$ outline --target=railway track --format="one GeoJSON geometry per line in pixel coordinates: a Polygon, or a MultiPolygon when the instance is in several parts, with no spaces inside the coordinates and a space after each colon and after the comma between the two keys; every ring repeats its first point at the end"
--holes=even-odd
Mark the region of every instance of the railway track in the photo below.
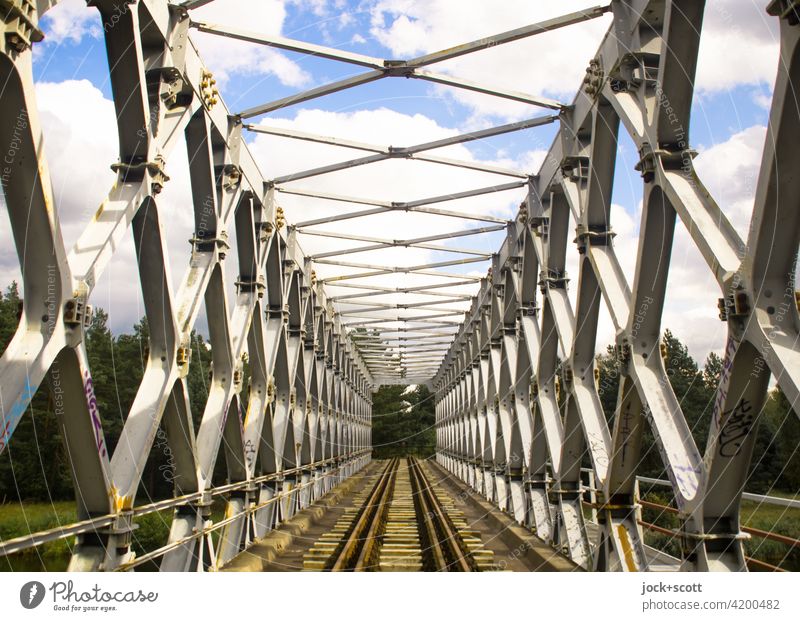
{"type": "Polygon", "coordinates": [[[413,457],[389,460],[370,485],[365,486],[354,508],[344,514],[332,529],[320,537],[304,555],[303,570],[320,571],[480,571],[495,570],[492,552],[484,548],[476,531],[472,530],[448,493],[431,481],[426,465],[413,457]]]}

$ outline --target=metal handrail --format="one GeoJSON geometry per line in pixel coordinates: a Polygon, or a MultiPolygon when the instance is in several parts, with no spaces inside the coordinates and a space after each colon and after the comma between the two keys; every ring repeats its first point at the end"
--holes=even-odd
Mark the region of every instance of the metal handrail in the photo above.
{"type": "MultiPolygon", "coordinates": [[[[342,459],[351,459],[371,452],[371,449],[364,449],[346,456],[334,457],[309,464],[243,481],[220,486],[201,492],[195,492],[143,505],[126,512],[107,514],[10,539],[0,544],[0,557],[9,555],[54,541],[94,531],[112,524],[122,515],[129,515],[133,518],[164,510],[178,507],[210,497],[221,496],[262,482],[280,480],[287,475],[298,473],[309,469],[327,465],[342,459]]],[[[233,517],[238,517],[244,514],[243,512],[233,517]]]]}

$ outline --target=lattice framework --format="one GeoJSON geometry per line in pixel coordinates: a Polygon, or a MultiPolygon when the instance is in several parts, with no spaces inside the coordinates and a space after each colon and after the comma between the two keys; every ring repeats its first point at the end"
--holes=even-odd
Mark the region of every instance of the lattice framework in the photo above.
{"type": "Polygon", "coordinates": [[[800,320],[795,303],[795,268],[800,232],[794,153],[798,129],[798,5],[796,0],[773,0],[767,10],[781,22],[781,58],[749,238],[741,239],[694,172],[688,128],[704,3],[693,0],[621,0],[409,60],[387,60],[190,20],[190,11],[211,1],[91,0],[103,19],[119,133],[118,180],[71,251],[64,248],[42,143],[32,80],[31,45],[41,38],[37,20],[56,0],[1,0],[5,34],[0,62],[3,92],[0,144],[19,144],[15,165],[2,179],[23,277],[24,301],[19,329],[0,361],[1,450],[5,448],[39,385],[49,383],[72,463],[80,522],[59,533],[40,533],[1,545],[4,554],[70,534],[79,536],[70,569],[126,569],[144,561],[129,550],[134,517],[161,507],[176,510],[169,541],[155,556],[167,570],[215,568],[369,461],[371,390],[382,383],[428,382],[436,391],[438,461],[586,569],[633,571],[649,568],[635,486],[644,424],[651,427],[679,509],[683,567],[701,570],[746,570],[739,520],[740,502],[771,374],[795,407],[800,377],[800,320]],[[390,76],[407,77],[501,97],[558,112],[520,122],[406,147],[389,147],[246,123],[249,118],[390,76]],[[663,366],[660,325],[676,216],[683,222],[721,288],[720,313],[729,328],[723,370],[704,454],[695,444],[663,366]],[[145,374],[114,454],[108,454],[96,405],[83,335],[90,315],[89,296],[129,228],[134,235],[150,341],[145,374]],[[493,88],[428,70],[428,65],[601,16],[611,10],[614,19],[571,106],[536,95],[493,88]],[[367,67],[365,73],[236,113],[228,111],[188,34],[192,29],[367,67]],[[293,182],[395,158],[482,171],[514,180],[413,201],[392,202],[299,189],[293,182]],[[188,268],[176,293],[172,292],[158,194],[167,181],[163,166],[182,133],[189,153],[195,228],[188,268]],[[645,197],[635,275],[630,284],[615,254],[610,208],[620,123],[639,149],[645,197]],[[427,153],[435,149],[553,123],[561,127],[537,175],[427,153]],[[361,150],[366,156],[273,178],[263,176],[241,136],[244,130],[361,150]],[[318,225],[399,211],[443,216],[463,221],[467,228],[406,239],[320,231],[318,225]],[[186,381],[191,331],[204,304],[215,369],[199,432],[193,433],[186,381]],[[602,413],[595,376],[596,331],[601,300],[613,320],[622,375],[613,426],[602,413]],[[145,461],[160,425],[176,458],[175,499],[140,507],[134,503],[145,461]],[[436,205],[522,187],[529,194],[512,222],[436,205]],[[341,260],[342,256],[397,246],[463,254],[451,260],[402,267],[341,260]],[[362,210],[286,225],[276,197],[282,193],[361,206],[362,210]],[[581,458],[588,453],[600,498],[597,526],[586,522],[582,508],[581,458]],[[435,242],[505,230],[503,247],[495,254],[435,242]],[[297,240],[301,234],[356,241],[363,246],[305,256],[297,240]],[[577,224],[578,296],[573,309],[565,270],[570,214],[577,224]],[[434,284],[389,288],[362,282],[372,277],[396,273],[438,277],[434,284]],[[236,227],[236,299],[227,300],[224,265],[230,227],[236,227]],[[449,267],[491,261],[485,279],[444,271],[449,267]],[[216,488],[210,479],[222,447],[231,484],[216,488]],[[435,299],[403,305],[374,299],[407,292],[435,299]],[[215,525],[210,518],[210,502],[225,497],[228,517],[215,525]],[[314,264],[350,268],[353,272],[317,280],[314,264]],[[252,368],[247,395],[242,392],[243,355],[252,368]],[[447,290],[472,283],[480,285],[476,297],[447,290]],[[222,528],[220,544],[214,547],[210,532],[222,528]],[[775,313],[789,295],[789,313],[775,313]]]}

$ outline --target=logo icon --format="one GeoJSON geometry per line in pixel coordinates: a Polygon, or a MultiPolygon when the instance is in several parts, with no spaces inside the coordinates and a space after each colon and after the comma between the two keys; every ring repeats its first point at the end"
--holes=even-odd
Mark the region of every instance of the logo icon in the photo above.
{"type": "Polygon", "coordinates": [[[43,601],[45,594],[45,587],[41,582],[35,581],[30,581],[23,585],[20,591],[20,601],[22,606],[27,609],[34,609],[43,601]]]}

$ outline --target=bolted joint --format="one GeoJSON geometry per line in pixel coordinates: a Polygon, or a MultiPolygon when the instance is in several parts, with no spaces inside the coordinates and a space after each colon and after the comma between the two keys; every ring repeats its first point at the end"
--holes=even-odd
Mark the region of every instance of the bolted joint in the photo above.
{"type": "Polygon", "coordinates": [[[142,181],[145,177],[145,175],[149,175],[151,182],[151,194],[156,195],[162,190],[164,185],[171,178],[164,172],[165,166],[165,160],[159,153],[152,162],[141,161],[125,162],[118,162],[111,165],[111,170],[117,173],[119,182],[135,182],[142,181]]]}
{"type": "Polygon", "coordinates": [[[720,320],[725,321],[732,319],[741,319],[747,317],[751,311],[749,296],[746,291],[739,289],[723,298],[719,298],[717,306],[720,320]]]}
{"type": "Polygon", "coordinates": [[[539,286],[543,295],[546,295],[548,290],[555,289],[565,289],[569,280],[565,270],[549,268],[540,272],[539,286]]]}
{"type": "MultiPolygon", "coordinates": [[[[517,331],[517,325],[516,321],[513,323],[504,323],[500,326],[499,330],[502,336],[514,336],[517,331]]],[[[501,340],[502,343],[502,337],[501,340]]]]}
{"type": "Polygon", "coordinates": [[[609,85],[613,93],[619,93],[626,92],[628,88],[628,84],[626,81],[616,78],[609,78],[609,85]]]}
{"type": "Polygon", "coordinates": [[[640,157],[640,161],[634,166],[635,170],[639,171],[645,183],[649,183],[653,181],[655,177],[656,163],[656,156],[650,144],[646,142],[642,144],[642,145],[639,151],[640,157]]]}
{"type": "Polygon", "coordinates": [[[260,243],[265,244],[274,231],[274,224],[268,221],[264,221],[257,224],[258,230],[258,239],[260,243]]]}
{"type": "Polygon", "coordinates": [[[383,73],[387,76],[392,77],[404,77],[409,78],[414,75],[414,69],[408,66],[407,60],[385,60],[384,63],[385,68],[383,73]]]}
{"type": "Polygon", "coordinates": [[[520,223],[524,224],[528,222],[529,212],[527,202],[523,201],[520,206],[518,211],[517,218],[520,223]]]}
{"type": "Polygon", "coordinates": [[[275,225],[277,229],[281,229],[286,223],[284,212],[282,207],[278,206],[276,209],[275,221],[275,225]]]}
{"type": "Polygon", "coordinates": [[[389,146],[388,151],[389,157],[394,158],[409,158],[413,157],[413,153],[409,152],[407,147],[397,147],[389,146]]]}
{"type": "Polygon", "coordinates": [[[192,354],[192,350],[190,346],[186,345],[182,345],[177,349],[176,356],[176,362],[178,366],[188,366],[190,362],[192,354]]]}
{"type": "Polygon", "coordinates": [[[562,368],[562,373],[563,381],[565,388],[571,386],[573,382],[574,378],[574,373],[572,367],[566,364],[564,364],[562,368]]]}
{"type": "Polygon", "coordinates": [[[694,149],[668,149],[669,145],[664,145],[660,148],[653,148],[649,143],[644,142],[639,150],[640,156],[640,161],[635,165],[635,169],[640,172],[643,178],[646,183],[652,182],[655,178],[655,174],[657,167],[658,163],[666,170],[683,170],[692,171],[692,159],[698,154],[694,149]]]}
{"type": "Polygon", "coordinates": [[[19,54],[32,47],[33,43],[43,40],[44,34],[38,27],[38,20],[36,4],[33,0],[0,0],[0,15],[2,19],[5,38],[6,50],[13,54],[19,54]]]}
{"type": "Polygon", "coordinates": [[[529,303],[524,303],[519,306],[518,312],[520,319],[525,316],[532,317],[537,317],[540,309],[534,301],[529,303]]]}
{"type": "Polygon", "coordinates": [[[589,179],[590,159],[584,156],[567,156],[562,159],[561,165],[561,170],[564,177],[574,181],[585,181],[589,179]]]}
{"type": "Polygon", "coordinates": [[[631,345],[626,341],[621,342],[623,343],[619,343],[614,346],[614,353],[617,360],[620,365],[626,366],[629,362],[631,358],[631,345]]]}
{"type": "Polygon", "coordinates": [[[542,216],[538,217],[530,217],[530,227],[532,232],[537,235],[543,238],[547,238],[549,234],[549,218],[542,216]]]}
{"type": "Polygon", "coordinates": [[[583,80],[583,88],[587,95],[594,97],[601,91],[605,75],[599,60],[595,58],[591,60],[586,70],[586,74],[583,80]]]}
{"type": "Polygon", "coordinates": [[[220,261],[227,257],[227,251],[230,247],[226,231],[220,231],[217,237],[192,237],[189,241],[192,246],[192,253],[209,252],[216,251],[220,261]]]}
{"type": "Polygon", "coordinates": [[[218,102],[219,92],[216,87],[216,81],[213,77],[212,73],[206,69],[202,69],[200,84],[202,100],[206,108],[210,111],[218,102]]]}
{"type": "Polygon", "coordinates": [[[224,190],[231,190],[235,189],[241,184],[242,174],[240,167],[234,164],[224,164],[216,167],[215,172],[217,180],[218,186],[224,190]]]}
{"type": "Polygon", "coordinates": [[[612,229],[603,225],[592,225],[586,226],[580,223],[576,228],[576,237],[573,241],[577,246],[580,253],[583,254],[588,246],[612,246],[612,241],[616,234],[612,229]]]}
{"type": "Polygon", "coordinates": [[[151,106],[156,105],[159,98],[168,110],[189,106],[194,95],[191,85],[183,77],[177,67],[160,67],[146,71],[146,79],[151,106]]]}
{"type": "Polygon", "coordinates": [[[93,307],[85,302],[87,301],[86,296],[78,296],[66,302],[64,308],[64,323],[73,328],[77,327],[85,330],[90,327],[93,307]]]}
{"type": "Polygon", "coordinates": [[[657,85],[657,81],[660,59],[660,55],[656,53],[644,52],[633,52],[624,55],[609,76],[613,80],[618,82],[617,86],[627,90],[633,90],[643,85],[650,87],[657,85]]]}
{"type": "Polygon", "coordinates": [[[263,298],[265,290],[265,280],[263,275],[259,275],[256,277],[246,276],[240,275],[235,284],[237,294],[240,293],[256,292],[259,298],[263,298]]]}
{"type": "Polygon", "coordinates": [[[132,535],[133,531],[139,528],[139,525],[133,521],[133,510],[124,510],[116,515],[113,522],[99,531],[101,534],[112,537],[114,541],[114,547],[121,549],[129,548],[132,542],[132,535]]]}

